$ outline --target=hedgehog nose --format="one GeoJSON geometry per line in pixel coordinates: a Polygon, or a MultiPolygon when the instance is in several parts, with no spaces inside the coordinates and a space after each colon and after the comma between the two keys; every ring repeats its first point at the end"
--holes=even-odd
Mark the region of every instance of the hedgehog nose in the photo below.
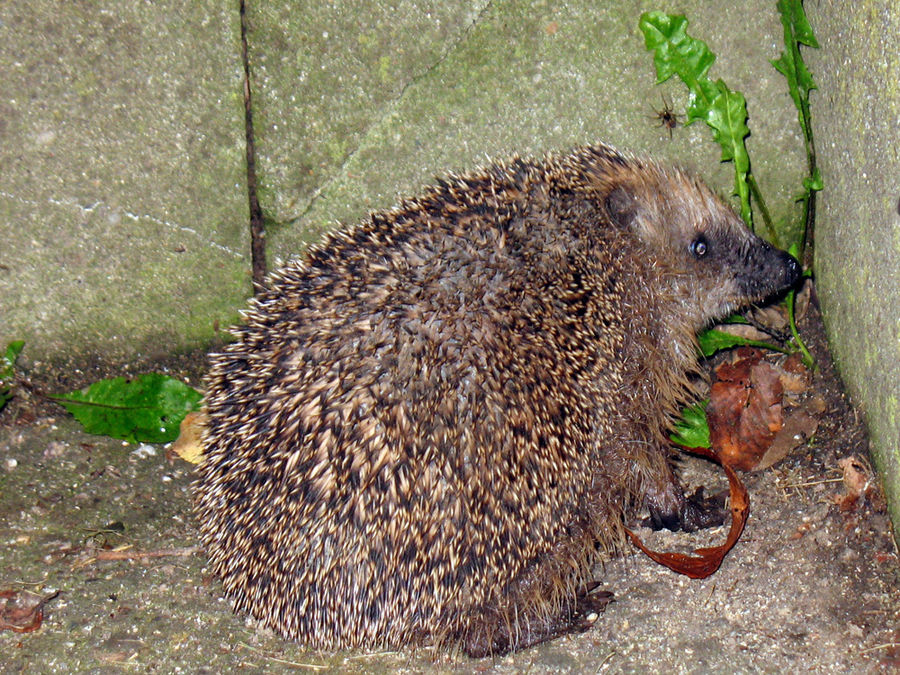
{"type": "Polygon", "coordinates": [[[798,260],[790,254],[782,252],[785,259],[784,270],[784,287],[788,288],[793,286],[799,279],[802,274],[802,268],[798,260]]]}

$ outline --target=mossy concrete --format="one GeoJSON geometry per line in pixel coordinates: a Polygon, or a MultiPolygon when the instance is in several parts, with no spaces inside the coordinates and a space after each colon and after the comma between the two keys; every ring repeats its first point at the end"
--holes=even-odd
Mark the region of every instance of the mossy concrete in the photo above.
{"type": "Polygon", "coordinates": [[[93,361],[124,363],[149,354],[158,357],[208,344],[216,324],[234,321],[237,308],[249,293],[244,114],[238,2],[106,2],[86,3],[41,2],[0,4],[0,174],[0,346],[13,339],[26,340],[25,359],[75,364],[93,361]]]}
{"type": "Polygon", "coordinates": [[[731,193],[733,166],[719,163],[720,150],[703,123],[669,133],[653,118],[666,99],[683,113],[688,93],[679,81],[656,87],[653,64],[637,25],[641,12],[659,8],[688,13],[691,34],[706,41],[719,57],[709,74],[746,94],[751,113],[749,144],[755,172],[777,220],[788,229],[799,213],[792,197],[799,190],[803,169],[802,141],[784,81],[768,62],[780,53],[781,26],[771,2],[757,1],[732,5],[697,1],[668,6],[657,2],[581,2],[434,2],[368,3],[366,11],[350,17],[345,6],[313,4],[294,9],[250,3],[248,36],[255,98],[254,113],[262,207],[271,224],[268,235],[271,255],[285,259],[330,228],[359,221],[371,210],[386,208],[448,170],[467,170],[514,153],[537,154],[601,140],[624,149],[683,164],[703,175],[723,194],[731,193]]]}
{"type": "Polygon", "coordinates": [[[868,0],[856,3],[826,1],[808,12],[822,49],[806,51],[819,88],[812,98],[814,126],[825,187],[820,197],[815,238],[815,264],[818,290],[833,352],[844,381],[866,419],[873,456],[883,478],[895,527],[900,523],[900,182],[900,146],[897,141],[900,124],[900,53],[896,50],[900,23],[897,3],[889,0],[868,0]]]}

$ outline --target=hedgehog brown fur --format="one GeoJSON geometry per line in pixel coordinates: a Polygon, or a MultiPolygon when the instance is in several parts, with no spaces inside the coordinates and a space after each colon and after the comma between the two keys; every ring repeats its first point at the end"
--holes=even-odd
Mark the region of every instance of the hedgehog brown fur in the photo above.
{"type": "Polygon", "coordinates": [[[196,504],[204,544],[233,604],[283,635],[316,648],[385,648],[448,641],[475,655],[501,653],[587,627],[606,599],[586,594],[598,556],[623,542],[623,522],[645,503],[658,524],[693,529],[722,520],[684,497],[668,463],[667,432],[678,407],[695,399],[695,332],[712,320],[793,284],[800,273],[796,260],[761,241],[704,185],[686,174],[598,145],[536,160],[518,158],[464,175],[452,175],[397,207],[332,236],[271,276],[268,286],[253,302],[235,341],[214,357],[207,381],[205,453],[196,487],[196,504]]]}

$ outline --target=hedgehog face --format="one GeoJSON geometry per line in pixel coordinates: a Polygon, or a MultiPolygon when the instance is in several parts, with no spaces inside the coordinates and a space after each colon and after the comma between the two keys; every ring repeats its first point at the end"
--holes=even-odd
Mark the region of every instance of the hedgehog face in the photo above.
{"type": "Polygon", "coordinates": [[[799,278],[802,269],[796,259],[753,234],[734,212],[701,183],[677,171],[665,171],[652,166],[650,173],[654,180],[648,183],[646,168],[637,182],[626,181],[609,192],[605,205],[613,221],[631,231],[645,248],[648,262],[662,272],[659,276],[669,280],[668,289],[679,301],[679,310],[699,328],[740,308],[765,299],[793,285],[799,278]]]}

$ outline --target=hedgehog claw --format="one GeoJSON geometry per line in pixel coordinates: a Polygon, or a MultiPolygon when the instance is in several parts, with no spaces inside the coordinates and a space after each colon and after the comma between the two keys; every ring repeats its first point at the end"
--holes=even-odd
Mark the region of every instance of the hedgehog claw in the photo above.
{"type": "Polygon", "coordinates": [[[558,633],[553,636],[569,633],[581,633],[592,627],[608,605],[615,601],[613,592],[605,591],[591,592],[600,582],[592,584],[591,591],[578,597],[567,628],[561,626],[558,633]]]}

